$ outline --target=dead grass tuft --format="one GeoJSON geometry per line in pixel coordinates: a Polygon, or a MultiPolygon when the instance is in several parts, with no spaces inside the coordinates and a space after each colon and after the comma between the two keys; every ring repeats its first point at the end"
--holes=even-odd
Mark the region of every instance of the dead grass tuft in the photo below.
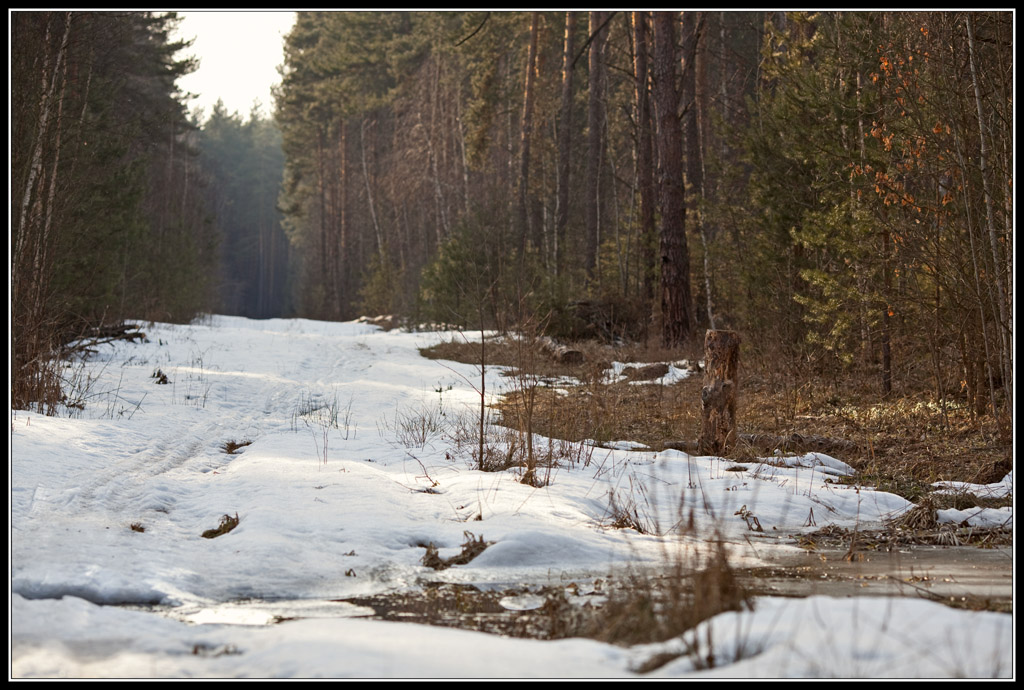
{"type": "Polygon", "coordinates": [[[241,448],[249,446],[253,443],[251,440],[244,440],[240,441],[232,440],[228,440],[221,445],[221,448],[224,453],[231,455],[237,454],[241,448]]]}
{"type": "Polygon", "coordinates": [[[724,544],[718,541],[704,566],[696,570],[683,557],[673,557],[657,575],[636,574],[618,589],[610,591],[607,602],[584,620],[581,628],[575,634],[625,646],[653,643],[678,638],[683,641],[684,651],[673,655],[659,655],[640,665],[636,671],[648,672],[680,656],[691,656],[697,668],[712,668],[723,660],[716,658],[716,647],[708,629],[703,630],[704,637],[699,637],[698,626],[718,614],[729,611],[740,611],[751,607],[750,599],[728,559],[724,544]]]}
{"type": "Polygon", "coordinates": [[[239,518],[237,512],[234,517],[226,514],[221,517],[219,525],[216,529],[212,529],[204,531],[201,536],[208,539],[216,538],[233,530],[239,523],[239,518]]]}
{"type": "Polygon", "coordinates": [[[425,566],[437,570],[443,570],[456,565],[465,565],[477,557],[493,543],[484,541],[483,536],[477,537],[467,530],[464,534],[466,540],[462,545],[462,552],[448,559],[441,558],[437,547],[432,543],[424,545],[426,552],[421,562],[425,566]]]}
{"type": "Polygon", "coordinates": [[[937,508],[930,497],[924,497],[916,505],[890,522],[890,526],[896,529],[916,531],[923,530],[935,530],[939,525],[937,508]]]}

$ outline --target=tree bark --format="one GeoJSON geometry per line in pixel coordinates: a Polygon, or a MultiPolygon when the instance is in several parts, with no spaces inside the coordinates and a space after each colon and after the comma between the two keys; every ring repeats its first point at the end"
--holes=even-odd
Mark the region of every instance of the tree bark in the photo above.
{"type": "Polygon", "coordinates": [[[569,192],[571,145],[574,35],[576,28],[576,12],[566,11],[559,124],[558,129],[558,158],[556,216],[554,239],[554,260],[556,274],[561,275],[569,207],[569,192]]]}
{"type": "Polygon", "coordinates": [[[698,447],[698,455],[724,455],[734,446],[737,437],[736,402],[738,391],[738,372],[740,335],[734,331],[718,330],[708,330],[705,339],[705,373],[701,396],[702,406],[702,424],[698,447]]]}
{"type": "Polygon", "coordinates": [[[590,13],[589,21],[592,40],[589,50],[588,140],[585,222],[586,226],[586,269],[592,276],[595,272],[600,244],[600,173],[603,150],[604,99],[603,80],[604,28],[605,13],[600,11],[590,13]]]}
{"type": "Polygon", "coordinates": [[[676,73],[675,12],[655,12],[654,17],[654,53],[653,76],[655,109],[657,113],[657,138],[659,158],[658,183],[661,200],[661,279],[662,341],[668,347],[675,347],[683,343],[691,334],[695,326],[690,285],[689,257],[685,232],[685,208],[683,184],[681,128],[678,115],[679,95],[676,86],[676,73]]]}
{"type": "MultiPolygon", "coordinates": [[[[698,44],[702,28],[697,11],[683,12],[682,30],[683,34],[683,57],[682,96],[684,112],[683,127],[685,142],[686,179],[685,187],[691,206],[704,199],[704,188],[702,150],[699,119],[699,103],[697,83],[698,70],[697,65],[698,44]]],[[[708,238],[700,210],[697,208],[690,214],[702,244],[706,318],[710,329],[715,329],[708,238]]]]}
{"type": "Polygon", "coordinates": [[[530,232],[528,206],[529,190],[530,147],[532,130],[537,50],[540,12],[533,12],[531,16],[530,37],[525,83],[523,114],[521,123],[520,172],[517,215],[518,219],[517,230],[520,234],[521,248],[520,261],[524,260],[530,232]]]}
{"type": "Polygon", "coordinates": [[[649,77],[647,27],[647,12],[633,12],[635,98],[637,138],[637,171],[640,201],[640,218],[639,239],[641,248],[643,296],[649,310],[654,303],[654,279],[656,274],[655,257],[655,242],[656,236],[654,170],[652,133],[652,123],[648,85],[649,77]]]}
{"type": "Polygon", "coordinates": [[[384,244],[383,235],[377,218],[366,160],[366,150],[365,145],[367,120],[364,119],[361,124],[361,135],[360,139],[362,171],[366,190],[368,203],[376,240],[376,245],[378,254],[383,261],[384,259],[384,244]]]}
{"type": "Polygon", "coordinates": [[[1012,406],[1012,397],[1011,380],[1012,362],[1007,334],[1012,333],[1012,324],[1007,308],[1006,289],[1004,288],[998,236],[995,228],[991,190],[988,179],[987,164],[988,154],[981,95],[978,76],[974,33],[970,12],[966,12],[966,20],[971,74],[977,112],[980,153],[979,164],[984,196],[986,224],[993,261],[993,271],[992,278],[996,288],[996,298],[1000,322],[998,331],[1000,338],[1000,360],[1001,376],[1008,406],[1012,406]]]}

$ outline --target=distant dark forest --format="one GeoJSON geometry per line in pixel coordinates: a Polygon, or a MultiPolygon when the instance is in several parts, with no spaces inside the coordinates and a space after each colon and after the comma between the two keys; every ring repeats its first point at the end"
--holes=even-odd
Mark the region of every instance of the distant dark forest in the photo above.
{"type": "Polygon", "coordinates": [[[1013,15],[1008,12],[301,12],[287,42],[273,120],[216,109],[200,121],[190,117],[174,80],[194,67],[168,35],[175,16],[132,12],[12,12],[12,155],[11,188],[12,388],[16,407],[56,399],[50,355],[75,334],[122,318],[186,322],[201,313],[342,319],[381,314],[472,328],[538,324],[554,337],[644,340],[680,348],[709,328],[732,328],[780,363],[872,379],[883,396],[896,389],[962,397],[978,414],[1012,406],[1012,325],[1013,15]]]}

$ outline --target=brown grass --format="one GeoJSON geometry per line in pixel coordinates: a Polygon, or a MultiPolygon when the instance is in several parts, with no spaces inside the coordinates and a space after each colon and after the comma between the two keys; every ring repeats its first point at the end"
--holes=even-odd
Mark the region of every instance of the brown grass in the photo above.
{"type": "Polygon", "coordinates": [[[233,530],[239,523],[239,518],[237,512],[234,517],[226,514],[221,517],[219,525],[216,529],[212,529],[204,531],[201,536],[208,539],[216,538],[233,530]]]}
{"type": "MultiPolygon", "coordinates": [[[[939,480],[989,483],[999,481],[1012,467],[1012,442],[999,434],[990,417],[974,417],[966,405],[949,398],[942,405],[925,389],[883,398],[872,381],[851,377],[845,380],[801,373],[754,355],[745,362],[741,353],[738,410],[740,433],[819,436],[853,442],[859,449],[828,452],[859,470],[858,480],[915,501],[930,492],[930,484],[939,480]]],[[[529,357],[535,367],[531,374],[542,377],[571,376],[579,379],[579,385],[537,389],[533,404],[533,431],[548,437],[573,441],[592,439],[600,443],[618,440],[641,442],[655,451],[695,441],[699,435],[701,374],[669,386],[601,383],[601,373],[615,361],[658,362],[694,358],[695,352],[636,346],[617,348],[589,342],[571,344],[585,353],[586,362],[576,365],[559,364],[544,356],[529,357]]],[[[423,351],[428,356],[478,364],[479,345],[452,341],[423,351]]],[[[488,363],[515,366],[524,359],[512,344],[497,341],[488,344],[488,363]]],[[[523,391],[516,391],[497,406],[503,424],[514,425],[515,411],[521,408],[523,391]]],[[[740,445],[730,454],[734,460],[751,460],[765,452],[740,445]]]]}
{"type": "Polygon", "coordinates": [[[252,440],[235,441],[237,440],[228,440],[221,445],[221,448],[224,453],[233,455],[238,453],[241,448],[248,446],[252,444],[252,440]]]}
{"type": "Polygon", "coordinates": [[[682,556],[666,557],[667,567],[655,575],[636,574],[621,587],[610,592],[607,602],[578,624],[571,634],[592,638],[615,644],[630,646],[681,638],[686,652],[678,654],[658,655],[641,664],[635,671],[645,674],[684,654],[692,657],[697,668],[713,668],[722,660],[715,658],[715,641],[709,638],[700,638],[696,629],[702,623],[725,611],[740,611],[750,607],[750,598],[729,562],[723,542],[714,543],[715,549],[701,568],[696,569],[682,556]]]}
{"type": "Polygon", "coordinates": [[[437,570],[443,570],[456,565],[465,565],[474,559],[494,543],[484,541],[483,536],[477,537],[468,531],[464,533],[466,540],[462,545],[462,551],[451,558],[445,559],[441,558],[437,547],[432,543],[424,545],[426,552],[421,562],[425,566],[437,570]]]}

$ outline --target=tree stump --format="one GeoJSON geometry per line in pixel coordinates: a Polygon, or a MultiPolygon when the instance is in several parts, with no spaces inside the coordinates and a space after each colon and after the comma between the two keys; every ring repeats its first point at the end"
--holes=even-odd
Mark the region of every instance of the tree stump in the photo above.
{"type": "Polygon", "coordinates": [[[707,330],[705,340],[705,371],[701,396],[702,408],[702,423],[698,446],[698,455],[723,455],[731,449],[737,439],[736,420],[736,400],[738,392],[738,368],[740,337],[737,332],[724,330],[707,330]]]}

